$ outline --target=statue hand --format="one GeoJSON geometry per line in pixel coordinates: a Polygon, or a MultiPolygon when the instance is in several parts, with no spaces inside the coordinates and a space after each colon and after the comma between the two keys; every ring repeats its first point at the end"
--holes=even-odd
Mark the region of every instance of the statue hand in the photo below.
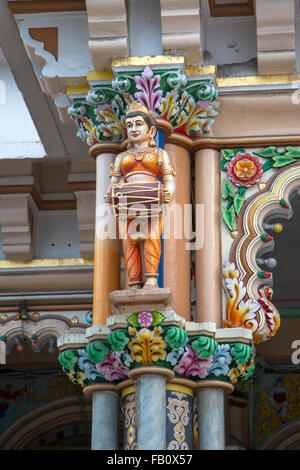
{"type": "Polygon", "coordinates": [[[163,192],[163,201],[166,203],[170,203],[173,199],[174,195],[170,190],[166,189],[164,189],[163,192]]]}
{"type": "Polygon", "coordinates": [[[105,203],[109,204],[110,199],[109,192],[104,196],[104,199],[105,203]]]}

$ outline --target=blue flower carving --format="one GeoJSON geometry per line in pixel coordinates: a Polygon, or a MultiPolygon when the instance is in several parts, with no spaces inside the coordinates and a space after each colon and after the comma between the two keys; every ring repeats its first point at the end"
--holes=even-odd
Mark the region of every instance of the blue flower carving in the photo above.
{"type": "Polygon", "coordinates": [[[208,375],[212,374],[216,376],[223,375],[227,375],[230,369],[229,368],[229,364],[231,363],[232,359],[232,358],[229,352],[230,350],[230,345],[228,344],[222,344],[217,346],[216,350],[213,356],[213,363],[209,370],[208,371],[208,375]]]}

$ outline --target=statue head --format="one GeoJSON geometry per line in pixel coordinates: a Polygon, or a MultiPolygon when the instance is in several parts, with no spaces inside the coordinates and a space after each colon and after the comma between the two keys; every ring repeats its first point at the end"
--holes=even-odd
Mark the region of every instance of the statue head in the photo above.
{"type": "Polygon", "coordinates": [[[143,142],[149,146],[155,147],[156,145],[154,140],[157,130],[157,125],[156,121],[147,108],[138,102],[135,102],[130,105],[128,110],[126,114],[125,120],[129,142],[129,146],[134,146],[135,143],[139,143],[143,142]]]}

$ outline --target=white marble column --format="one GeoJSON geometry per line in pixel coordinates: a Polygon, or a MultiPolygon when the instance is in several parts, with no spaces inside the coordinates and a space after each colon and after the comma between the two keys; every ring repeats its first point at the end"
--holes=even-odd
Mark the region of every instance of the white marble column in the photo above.
{"type": "Polygon", "coordinates": [[[166,450],[166,380],[174,377],[174,373],[169,370],[156,367],[143,367],[132,371],[129,374],[130,379],[136,379],[137,421],[137,436],[138,450],[166,450]]]}
{"type": "Polygon", "coordinates": [[[197,401],[198,423],[198,432],[199,450],[225,450],[225,434],[224,411],[224,399],[225,393],[232,392],[233,388],[231,384],[215,381],[211,381],[206,383],[203,381],[197,388],[197,401]]]}
{"type": "Polygon", "coordinates": [[[92,441],[91,450],[118,450],[118,436],[119,414],[119,403],[118,394],[113,391],[104,390],[102,391],[95,391],[93,394],[92,428],[92,441]]]}

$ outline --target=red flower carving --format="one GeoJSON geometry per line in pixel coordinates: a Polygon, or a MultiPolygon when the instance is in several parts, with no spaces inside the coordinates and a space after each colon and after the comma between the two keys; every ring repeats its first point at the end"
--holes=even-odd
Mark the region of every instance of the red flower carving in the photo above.
{"type": "Polygon", "coordinates": [[[227,172],[228,176],[235,185],[239,186],[248,187],[252,186],[258,182],[261,178],[263,173],[263,166],[260,162],[258,158],[253,156],[248,153],[241,154],[237,152],[235,159],[231,160],[229,164],[229,167],[227,172]]]}

